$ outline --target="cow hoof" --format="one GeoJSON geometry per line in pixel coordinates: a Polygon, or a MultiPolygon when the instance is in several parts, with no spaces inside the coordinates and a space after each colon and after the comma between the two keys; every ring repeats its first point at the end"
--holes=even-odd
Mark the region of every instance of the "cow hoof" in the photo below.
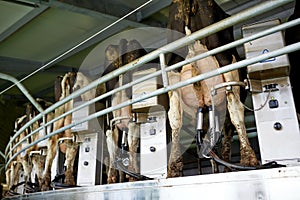
{"type": "Polygon", "coordinates": [[[42,185],[41,187],[41,191],[49,191],[50,189],[50,187],[45,185],[42,185]]]}
{"type": "Polygon", "coordinates": [[[168,168],[168,173],[167,177],[169,178],[176,177],[180,177],[182,176],[183,166],[183,159],[181,155],[175,162],[172,162],[168,168]]]}
{"type": "Polygon", "coordinates": [[[65,174],[64,184],[72,186],[75,186],[76,185],[73,174],[72,172],[66,171],[65,174]]]}
{"type": "Polygon", "coordinates": [[[259,165],[259,163],[257,159],[253,150],[249,151],[245,151],[243,152],[242,150],[241,155],[241,159],[240,164],[244,166],[250,166],[255,167],[259,165]]]}
{"type": "Polygon", "coordinates": [[[116,183],[116,182],[115,178],[111,178],[113,177],[109,178],[108,177],[107,182],[109,184],[116,183]]]}
{"type": "Polygon", "coordinates": [[[66,178],[64,182],[66,182],[64,184],[66,185],[75,186],[76,184],[73,178],[68,179],[66,178]]]}
{"type": "Polygon", "coordinates": [[[46,178],[45,176],[42,182],[41,180],[41,186],[40,187],[41,191],[47,191],[51,189],[50,187],[50,183],[51,179],[50,176],[46,176],[46,178]]]}

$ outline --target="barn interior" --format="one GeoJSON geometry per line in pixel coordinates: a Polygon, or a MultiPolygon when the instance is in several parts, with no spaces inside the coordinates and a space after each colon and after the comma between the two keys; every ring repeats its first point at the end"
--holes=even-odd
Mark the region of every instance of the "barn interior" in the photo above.
{"type": "MultiPolygon", "coordinates": [[[[87,0],[2,0],[0,6],[0,72],[12,76],[21,82],[34,98],[42,98],[54,103],[54,82],[56,77],[71,71],[80,71],[90,76],[94,79],[98,77],[103,73],[104,55],[98,55],[99,65],[90,65],[87,59],[91,52],[100,44],[105,41],[113,42],[108,38],[129,30],[148,27],[167,28],[171,0],[155,0],[151,1],[141,0],[87,0]]],[[[13,83],[6,80],[0,80],[0,151],[4,152],[14,128],[14,120],[24,114],[25,105],[29,101],[13,83]]],[[[295,0],[290,3],[238,25],[234,27],[235,40],[242,38],[241,27],[245,24],[276,19],[285,22],[294,10],[295,0]]],[[[210,162],[205,160],[200,162],[197,156],[196,148],[189,148],[184,155],[184,175],[189,175],[210,173],[210,162]]],[[[215,0],[225,12],[231,15],[265,1],[260,0],[215,0]]],[[[245,110],[245,120],[251,143],[258,157],[260,155],[253,111],[245,110]]],[[[232,145],[232,162],[239,162],[239,142],[235,135],[232,145]]],[[[182,128],[186,135],[193,134],[194,130],[188,123],[182,128]]],[[[165,39],[157,37],[155,46],[166,44],[165,39]]],[[[245,59],[245,53],[242,46],[237,48],[240,57],[245,59]]],[[[147,42],[147,37],[152,37],[150,32],[148,36],[136,36],[147,42]]],[[[5,182],[4,170],[1,170],[1,183],[5,182]]],[[[249,96],[245,104],[251,107],[252,102],[249,96]]],[[[159,29],[155,29],[152,34],[156,34],[159,29]]],[[[1,156],[1,164],[5,162],[1,156]]]]}

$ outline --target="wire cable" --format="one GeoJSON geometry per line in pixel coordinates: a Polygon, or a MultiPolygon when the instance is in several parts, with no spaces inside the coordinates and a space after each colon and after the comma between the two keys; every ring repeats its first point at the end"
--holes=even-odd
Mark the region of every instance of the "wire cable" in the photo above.
{"type": "Polygon", "coordinates": [[[270,96],[271,92],[271,91],[272,90],[268,91],[268,94],[263,104],[259,105],[261,106],[257,108],[253,108],[253,109],[249,107],[242,102],[241,103],[240,97],[239,99],[234,91],[232,91],[235,96],[238,100],[243,106],[244,108],[250,111],[255,112],[253,111],[258,111],[264,108],[266,105],[270,96]]]}

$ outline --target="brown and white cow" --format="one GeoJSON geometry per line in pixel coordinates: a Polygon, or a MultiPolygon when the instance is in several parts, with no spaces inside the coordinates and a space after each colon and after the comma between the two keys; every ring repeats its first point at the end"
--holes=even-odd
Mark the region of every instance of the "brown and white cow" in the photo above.
{"type": "MultiPolygon", "coordinates": [[[[214,0],[173,0],[170,6],[169,25],[170,29],[185,33],[185,28],[188,27],[193,32],[203,28],[228,17],[228,15],[216,4],[214,0]]],[[[209,106],[211,102],[204,103],[205,98],[199,98],[199,93],[201,97],[209,95],[209,90],[203,81],[197,86],[189,86],[190,91],[189,96],[180,94],[187,91],[181,90],[169,91],[170,99],[170,103],[169,118],[173,137],[168,169],[168,177],[180,176],[183,168],[181,152],[179,144],[179,132],[182,125],[182,100],[186,97],[195,99],[190,102],[193,104],[198,101],[198,105],[192,106],[209,106]]],[[[240,142],[241,161],[241,165],[254,166],[258,165],[258,161],[254,152],[250,145],[247,135],[244,123],[244,109],[239,99],[240,90],[238,86],[234,86],[231,92],[226,93],[230,118],[238,134],[240,142]]],[[[181,75],[171,72],[169,75],[172,83],[172,77],[176,79],[187,79],[186,75],[187,71],[189,77],[215,69],[217,67],[221,67],[233,63],[238,56],[234,48],[212,56],[205,58],[194,63],[194,66],[187,66],[176,73],[181,73],[181,75]],[[213,67],[210,69],[206,67],[213,67]]],[[[233,41],[233,33],[232,28],[229,28],[195,42],[192,46],[194,50],[188,52],[191,54],[197,54],[217,47],[233,41]],[[197,48],[202,50],[197,52],[197,48]]],[[[222,75],[224,76],[219,79],[226,82],[233,81],[240,81],[239,71],[232,71],[222,75]]],[[[171,65],[186,58],[178,58],[178,56],[171,54],[168,64],[171,65]]],[[[187,49],[182,48],[181,51],[187,54],[187,49]]],[[[218,84],[218,81],[214,83],[218,84]]]]}
{"type": "MultiPolygon", "coordinates": [[[[123,141],[123,142],[128,143],[129,157],[129,164],[128,169],[130,172],[137,173],[139,172],[139,168],[136,155],[139,143],[139,125],[133,122],[132,121],[132,110],[131,106],[127,106],[112,112],[112,116],[109,117],[109,124],[110,126],[106,133],[108,150],[110,159],[109,164],[108,176],[107,183],[114,183],[118,181],[118,170],[116,170],[114,166],[119,153],[117,149],[122,148],[122,143],[120,148],[118,144],[122,134],[127,134],[127,142],[123,141]]],[[[109,45],[105,51],[105,69],[104,74],[106,74],[121,67],[122,66],[131,62],[147,53],[146,51],[137,40],[132,40],[128,41],[125,39],[121,39],[118,45],[109,45]]],[[[128,100],[132,97],[131,87],[114,94],[110,97],[107,98],[108,103],[108,107],[117,105],[128,100]]],[[[124,74],[111,80],[106,83],[106,90],[109,91],[132,81],[132,71],[129,71],[124,74]]],[[[130,182],[137,179],[131,176],[127,176],[130,182]]],[[[123,182],[122,173],[119,176],[119,181],[123,182]]],[[[141,71],[141,68],[137,69],[141,71]]]]}
{"type": "MultiPolygon", "coordinates": [[[[44,172],[43,177],[43,182],[41,187],[42,191],[49,190],[51,182],[51,173],[51,168],[56,154],[58,146],[60,151],[65,154],[65,161],[64,184],[68,186],[75,186],[76,184],[74,173],[74,166],[76,155],[78,151],[78,144],[73,140],[76,133],[72,133],[71,128],[53,136],[48,139],[46,160],[44,172]],[[59,139],[63,141],[62,143],[59,143],[59,139]]],[[[69,72],[62,76],[58,76],[55,82],[55,102],[63,99],[70,95],[74,90],[84,87],[93,81],[80,72],[69,72]]],[[[94,89],[92,89],[79,96],[81,101],[87,101],[93,99],[97,95],[99,95],[98,92],[103,93],[104,91],[103,87],[99,86],[94,89]]],[[[70,114],[53,123],[53,132],[72,123],[72,114],[70,114]]],[[[71,100],[56,109],[55,110],[54,118],[58,117],[73,108],[73,100],[71,100]]]]}
{"type": "MultiPolygon", "coordinates": [[[[19,154],[16,158],[9,166],[7,172],[7,182],[10,188],[14,185],[15,186],[20,183],[19,176],[22,169],[24,173],[24,192],[27,193],[31,192],[35,192],[39,190],[38,186],[41,184],[42,178],[42,173],[44,168],[45,158],[42,154],[42,148],[46,148],[41,144],[43,143],[38,143],[27,149],[19,154]],[[39,183],[34,183],[36,177],[39,183]]],[[[38,112],[30,102],[26,106],[26,114],[19,118],[15,122],[15,128],[14,132],[17,132],[23,126],[38,114],[38,112]]],[[[13,154],[19,152],[23,148],[34,141],[38,140],[46,134],[43,129],[30,137],[26,140],[13,151],[13,154]]],[[[13,145],[17,143],[31,132],[40,127],[42,120],[38,120],[26,129],[13,141],[13,145]]],[[[42,99],[36,99],[36,102],[40,104],[41,108],[45,109],[52,104],[42,99]]],[[[45,115],[46,122],[50,121],[53,117],[52,113],[45,115]]],[[[51,126],[46,127],[46,132],[51,132],[51,126]]]]}
{"type": "MultiPolygon", "coordinates": [[[[51,179],[51,168],[57,151],[58,139],[64,136],[72,138],[71,130],[67,130],[59,134],[53,136],[48,139],[47,144],[47,152],[44,171],[43,176],[43,181],[41,185],[41,191],[45,191],[50,189],[51,179]]],[[[72,73],[68,73],[63,77],[57,77],[55,84],[55,99],[56,101],[60,100],[64,98],[71,93],[72,86],[71,85],[75,79],[72,73]]],[[[71,123],[71,114],[53,123],[53,131],[55,131],[62,127],[71,123]]],[[[67,103],[55,109],[54,119],[55,118],[61,115],[66,111],[72,108],[72,102],[67,102],[67,103]]],[[[67,184],[75,185],[74,179],[72,174],[68,174],[66,180],[67,184]]],[[[67,149],[73,149],[73,145],[75,150],[72,150],[77,152],[77,146],[72,144],[72,142],[66,141],[71,144],[69,144],[67,149]]],[[[69,166],[65,171],[72,171],[69,166]]],[[[63,148],[62,152],[66,152],[66,148],[63,148]]]]}
{"type": "MultiPolygon", "coordinates": [[[[43,175],[45,164],[45,152],[47,152],[47,140],[39,143],[35,145],[28,149],[29,155],[29,159],[30,159],[32,163],[32,167],[34,170],[36,177],[38,181],[38,185],[41,186],[43,182],[43,175]]],[[[48,134],[53,130],[53,126],[52,123],[35,134],[31,136],[31,141],[35,141],[42,138],[48,134]]],[[[34,108],[32,104],[28,104],[26,110],[26,114],[28,121],[32,120],[37,114],[39,114],[37,110],[34,108]]],[[[52,103],[39,98],[36,100],[44,110],[50,106],[52,105],[52,103]]],[[[30,126],[30,132],[34,131],[35,130],[43,125],[43,120],[39,120],[35,122],[30,126]]],[[[50,121],[54,118],[54,112],[49,112],[51,113],[46,114],[44,118],[46,123],[50,121]]]]}
{"type": "MultiPolygon", "coordinates": [[[[57,149],[58,139],[62,137],[67,137],[71,138],[72,136],[71,130],[68,129],[62,133],[49,138],[48,137],[47,144],[42,147],[46,149],[46,157],[45,157],[36,153],[40,150],[40,143],[29,148],[18,156],[17,155],[16,161],[12,162],[12,166],[10,183],[15,185],[18,180],[17,180],[20,169],[20,162],[23,168],[25,181],[29,181],[31,171],[33,164],[42,191],[49,190],[51,181],[51,168],[57,149]]],[[[77,150],[77,145],[73,145],[71,141],[67,140],[61,147],[62,151],[66,154],[66,165],[67,163],[65,183],[71,185],[75,185],[74,177],[72,172],[75,157],[77,150]]],[[[61,100],[70,94],[75,80],[75,73],[68,73],[63,77],[57,77],[56,83],[60,86],[55,88],[56,96],[56,100],[61,100]]],[[[21,145],[18,146],[15,151],[18,152],[32,141],[39,139],[49,132],[57,130],[62,127],[71,123],[71,114],[57,121],[53,125],[53,130],[51,126],[46,128],[47,133],[42,133],[44,129],[31,137],[21,145]]],[[[26,110],[26,115],[20,118],[16,122],[16,132],[20,128],[27,122],[36,116],[37,112],[30,103],[28,104],[26,110]]],[[[72,108],[72,101],[60,107],[55,110],[55,113],[49,113],[45,118],[47,122],[54,118],[59,116],[72,108]]],[[[16,142],[25,137],[30,132],[41,126],[40,121],[36,121],[27,129],[21,133],[19,137],[16,138],[16,142]]],[[[45,108],[50,105],[39,99],[37,101],[45,108]]]]}
{"type": "MultiPolygon", "coordinates": [[[[118,145],[120,134],[125,134],[125,131],[128,130],[128,125],[129,121],[132,117],[131,110],[131,106],[127,106],[120,109],[116,110],[112,112],[112,117],[109,113],[109,121],[108,119],[109,128],[106,132],[107,140],[106,139],[108,149],[109,157],[109,162],[107,178],[107,183],[114,183],[118,182],[118,177],[121,183],[124,179],[121,171],[118,176],[118,171],[116,168],[115,164],[119,151],[118,152],[119,147],[118,145]]],[[[105,59],[104,66],[105,68],[104,75],[117,69],[124,65],[126,61],[125,56],[127,44],[127,40],[121,39],[118,45],[109,45],[105,50],[105,59]]],[[[118,92],[107,98],[107,106],[114,106],[123,102],[129,99],[131,95],[131,91],[127,89],[126,91],[124,90],[118,92]]],[[[112,90],[117,87],[122,85],[126,82],[127,78],[123,78],[129,74],[126,75],[122,75],[116,78],[114,78],[106,83],[106,90],[108,91],[112,90]]]]}
{"type": "MultiPolygon", "coordinates": [[[[19,154],[9,165],[6,170],[5,175],[6,173],[6,182],[8,186],[9,191],[7,195],[12,195],[17,193],[16,188],[20,181],[19,179],[21,171],[23,170],[23,164],[26,163],[22,161],[25,154],[21,155],[19,154]]],[[[15,123],[14,134],[27,122],[26,115],[23,115],[15,120],[15,123]]],[[[23,138],[27,135],[28,130],[26,129],[17,137],[15,139],[11,144],[13,146],[17,143],[23,138]]],[[[13,155],[21,150],[22,146],[20,145],[12,151],[12,155],[13,155]]],[[[29,178],[29,173],[27,178],[26,176],[25,179],[29,178]]]]}

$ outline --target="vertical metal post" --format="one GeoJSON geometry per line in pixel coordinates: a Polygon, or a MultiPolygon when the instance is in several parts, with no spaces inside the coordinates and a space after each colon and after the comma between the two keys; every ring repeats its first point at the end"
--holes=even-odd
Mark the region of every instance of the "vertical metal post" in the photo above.
{"type": "Polygon", "coordinates": [[[159,54],[160,62],[162,76],[163,86],[166,87],[169,85],[168,77],[165,69],[166,66],[165,57],[163,53],[161,53],[159,54]]]}

